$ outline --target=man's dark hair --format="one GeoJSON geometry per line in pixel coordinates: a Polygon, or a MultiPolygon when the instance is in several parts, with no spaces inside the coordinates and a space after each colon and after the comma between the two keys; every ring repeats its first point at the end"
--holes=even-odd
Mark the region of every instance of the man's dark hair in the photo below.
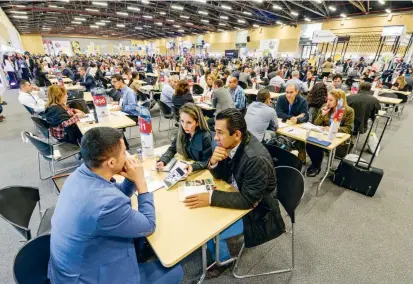
{"type": "Polygon", "coordinates": [[[232,135],[234,134],[236,130],[240,131],[243,137],[244,137],[247,132],[247,127],[246,122],[243,115],[242,114],[238,109],[233,108],[229,108],[222,111],[217,114],[215,119],[218,120],[226,120],[227,122],[227,127],[231,136],[232,135]]]}
{"type": "Polygon", "coordinates": [[[20,89],[21,88],[27,83],[29,83],[27,80],[21,79],[19,85],[20,89]]]}
{"type": "Polygon", "coordinates": [[[359,87],[360,91],[370,91],[372,86],[372,84],[368,82],[360,82],[360,83],[359,87]]]}
{"type": "Polygon", "coordinates": [[[216,81],[215,79],[214,85],[215,85],[219,88],[223,87],[224,85],[223,81],[221,79],[217,79],[216,81]]]}
{"type": "Polygon", "coordinates": [[[334,75],[332,79],[333,81],[338,78],[341,80],[343,80],[343,79],[342,75],[338,74],[334,75]]]}
{"type": "Polygon", "coordinates": [[[111,79],[116,79],[118,81],[122,81],[124,84],[124,80],[122,76],[123,75],[117,74],[113,74],[115,75],[112,75],[111,79]]]}
{"type": "Polygon", "coordinates": [[[84,162],[87,167],[92,168],[99,168],[103,162],[112,156],[117,155],[121,148],[121,143],[120,141],[123,137],[123,133],[116,129],[109,127],[99,127],[88,130],[82,138],[81,143],[81,154],[84,162]]]}
{"type": "Polygon", "coordinates": [[[268,98],[270,98],[270,91],[267,89],[262,89],[257,93],[257,98],[255,99],[259,102],[265,103],[268,98]]]}

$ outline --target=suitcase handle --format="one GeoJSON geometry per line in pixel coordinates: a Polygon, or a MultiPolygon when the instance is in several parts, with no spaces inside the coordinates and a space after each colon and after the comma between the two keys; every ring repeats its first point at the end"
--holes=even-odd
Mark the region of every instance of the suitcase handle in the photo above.
{"type": "Polygon", "coordinates": [[[361,150],[359,157],[356,163],[355,164],[356,167],[358,167],[360,160],[365,149],[365,147],[367,143],[374,125],[376,123],[378,117],[382,117],[387,118],[386,123],[383,130],[373,154],[372,158],[367,167],[368,170],[370,170],[371,165],[375,157],[379,146],[384,135],[386,129],[388,125],[389,119],[390,121],[390,116],[388,116],[376,114],[375,116],[375,120],[372,124],[370,128],[366,139],[361,150]]]}

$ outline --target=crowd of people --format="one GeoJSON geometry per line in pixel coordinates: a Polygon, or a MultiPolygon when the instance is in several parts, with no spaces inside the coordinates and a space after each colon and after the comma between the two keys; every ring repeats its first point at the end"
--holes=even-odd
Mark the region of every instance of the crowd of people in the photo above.
{"type": "MultiPolygon", "coordinates": [[[[154,232],[156,221],[153,197],[148,191],[143,169],[139,162],[125,154],[128,144],[121,131],[105,127],[93,128],[82,135],[76,124],[86,113],[69,105],[67,91],[63,86],[48,84],[47,73],[56,68],[65,76],[90,90],[98,86],[110,86],[120,92],[118,100],[114,100],[112,110],[121,110],[137,123],[139,114],[140,72],[154,73],[162,84],[160,101],[177,114],[178,131],[169,148],[157,161],[156,168],[161,171],[177,153],[195,163],[186,166],[187,176],[197,171],[208,169],[215,178],[222,179],[236,188],[236,192],[215,191],[188,196],[183,203],[191,209],[209,206],[252,210],[245,217],[229,227],[220,234],[220,262],[232,258],[226,241],[230,238],[242,234],[247,247],[259,245],[279,236],[285,229],[275,192],[276,180],[272,159],[262,142],[276,136],[280,119],[295,124],[310,122],[328,132],[335,111],[340,101],[344,110],[338,131],[350,134],[357,128],[365,128],[369,119],[373,119],[380,108],[378,101],[372,94],[372,81],[380,78],[378,70],[365,65],[361,59],[355,66],[348,60],[344,62],[341,74],[334,72],[335,63],[329,58],[319,68],[311,66],[306,60],[294,60],[265,58],[257,59],[237,59],[185,56],[178,57],[164,56],[141,57],[137,56],[32,56],[26,53],[25,56],[8,56],[3,59],[9,80],[19,80],[19,102],[34,114],[42,116],[50,125],[50,134],[59,141],[80,145],[83,163],[65,183],[57,204],[52,222],[51,254],[49,276],[53,283],[86,282],[106,275],[105,281],[122,283],[141,278],[141,283],[150,283],[156,279],[162,283],[178,283],[184,273],[179,265],[169,269],[163,267],[159,261],[138,263],[136,257],[140,254],[144,237],[154,232]],[[206,113],[195,103],[200,96],[209,101],[214,111],[206,113]],[[138,212],[131,209],[129,196],[138,191],[138,212]],[[360,79],[357,94],[347,95],[353,86],[354,71],[360,79]],[[248,88],[257,88],[256,100],[250,100],[244,91],[248,88]],[[113,183],[113,177],[117,173],[127,178],[121,183],[113,183]],[[279,96],[275,103],[271,98],[271,92],[286,93],[279,96]],[[109,255],[113,260],[112,265],[104,266],[109,255]],[[16,77],[15,60],[21,66],[16,77]],[[39,99],[48,96],[46,101],[39,99]]],[[[305,163],[308,155],[311,163],[307,168],[307,176],[314,177],[320,173],[325,150],[314,145],[295,142],[298,158],[305,163]]],[[[405,77],[410,73],[409,67],[389,81],[383,79],[383,85],[395,90],[412,90],[405,77]]],[[[216,265],[208,271],[208,278],[217,277],[229,267],[216,265]]],[[[353,145],[342,145],[337,148],[336,155],[343,157],[353,145]]],[[[211,239],[207,246],[215,260],[215,245],[211,239]]]]}

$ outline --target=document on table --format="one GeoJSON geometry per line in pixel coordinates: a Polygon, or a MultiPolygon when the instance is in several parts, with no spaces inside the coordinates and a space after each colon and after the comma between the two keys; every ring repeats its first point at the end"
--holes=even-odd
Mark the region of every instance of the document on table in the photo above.
{"type": "Polygon", "coordinates": [[[301,132],[297,129],[293,127],[289,127],[284,130],[285,131],[293,135],[299,135],[300,133],[301,132]]]}
{"type": "Polygon", "coordinates": [[[301,128],[305,128],[304,129],[313,131],[323,133],[323,127],[314,125],[314,124],[307,122],[302,124],[301,123],[301,128]]]}

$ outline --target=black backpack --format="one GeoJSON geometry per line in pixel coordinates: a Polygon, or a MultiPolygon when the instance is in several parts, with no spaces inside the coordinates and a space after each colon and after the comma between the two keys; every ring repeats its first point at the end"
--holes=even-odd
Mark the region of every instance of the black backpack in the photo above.
{"type": "Polygon", "coordinates": [[[290,152],[294,149],[294,145],[292,141],[291,141],[287,138],[283,136],[278,136],[274,137],[265,141],[265,144],[272,145],[278,147],[287,151],[290,152]]]}

